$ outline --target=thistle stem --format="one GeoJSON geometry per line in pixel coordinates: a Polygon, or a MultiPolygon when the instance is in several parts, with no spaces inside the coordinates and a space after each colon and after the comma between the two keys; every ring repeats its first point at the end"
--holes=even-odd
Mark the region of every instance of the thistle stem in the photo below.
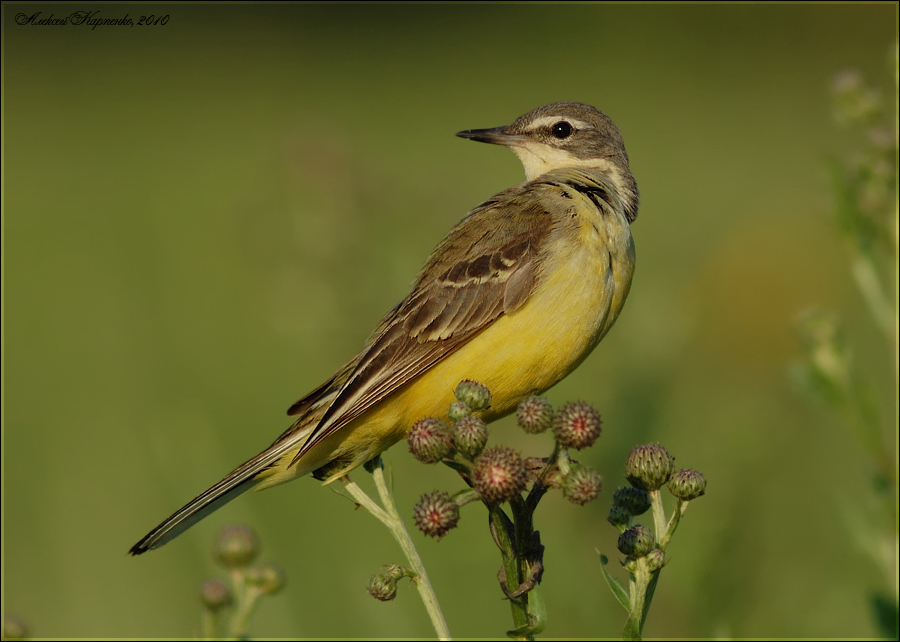
{"type": "Polygon", "coordinates": [[[354,500],[366,509],[387,527],[403,551],[416,577],[413,580],[418,590],[439,640],[452,640],[450,633],[424,566],[401,517],[398,512],[391,491],[384,477],[384,469],[382,461],[379,457],[372,467],[372,474],[383,506],[380,506],[373,500],[354,482],[347,475],[341,478],[344,487],[354,500]]]}
{"type": "Polygon", "coordinates": [[[258,587],[247,584],[245,576],[241,570],[233,570],[232,575],[236,607],[231,622],[231,638],[238,640],[247,638],[249,629],[249,621],[258,599],[262,594],[258,587]]]}
{"type": "Polygon", "coordinates": [[[216,639],[216,615],[210,608],[204,608],[203,610],[201,624],[201,637],[206,640],[211,640],[216,639]]]}
{"type": "MultiPolygon", "coordinates": [[[[515,535],[510,530],[511,525],[509,519],[499,506],[485,502],[490,515],[491,525],[495,541],[500,549],[504,572],[507,593],[512,594],[518,590],[520,585],[519,572],[519,562],[514,539],[515,535]]],[[[526,596],[509,600],[515,630],[525,630],[529,625],[526,596]]],[[[532,640],[534,636],[524,636],[520,639],[532,640]]]]}
{"type": "Polygon", "coordinates": [[[651,502],[655,533],[658,543],[666,531],[667,522],[660,492],[658,490],[649,491],[651,502]]]}

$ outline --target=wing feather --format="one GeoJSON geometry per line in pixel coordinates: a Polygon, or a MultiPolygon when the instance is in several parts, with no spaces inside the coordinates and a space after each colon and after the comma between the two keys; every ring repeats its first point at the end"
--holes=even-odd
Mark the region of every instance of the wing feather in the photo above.
{"type": "Polygon", "coordinates": [[[504,314],[514,311],[523,305],[539,281],[540,255],[562,211],[550,211],[549,207],[570,208],[570,199],[563,197],[564,186],[557,180],[536,180],[512,188],[481,205],[452,230],[431,255],[417,278],[409,295],[383,319],[379,329],[353,363],[354,367],[294,461],[298,460],[312,446],[358,417],[414,378],[425,372],[448,355],[460,348],[504,314]]]}

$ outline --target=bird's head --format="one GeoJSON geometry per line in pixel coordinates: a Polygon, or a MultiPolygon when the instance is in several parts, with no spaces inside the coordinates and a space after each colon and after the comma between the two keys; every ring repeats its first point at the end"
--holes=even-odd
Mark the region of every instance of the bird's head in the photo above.
{"type": "Polygon", "coordinates": [[[464,138],[509,147],[523,163],[527,180],[532,180],[554,169],[573,167],[589,168],[601,172],[612,182],[625,202],[636,206],[638,196],[636,183],[630,171],[628,158],[621,134],[610,118],[592,106],[575,102],[558,102],[537,108],[517,118],[512,124],[493,128],[461,131],[455,135],[464,138]]]}

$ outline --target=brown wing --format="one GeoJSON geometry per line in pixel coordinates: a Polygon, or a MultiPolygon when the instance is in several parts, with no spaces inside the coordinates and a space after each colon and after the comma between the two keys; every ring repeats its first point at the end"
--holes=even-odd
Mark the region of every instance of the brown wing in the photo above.
{"type": "MultiPolygon", "coordinates": [[[[366,348],[357,357],[340,390],[294,461],[317,443],[361,415],[412,379],[421,375],[445,357],[464,345],[503,314],[514,311],[526,301],[539,277],[537,259],[557,217],[548,208],[548,204],[562,204],[559,184],[530,182],[502,193],[477,208],[454,228],[432,253],[416,280],[410,294],[384,318],[366,348]]],[[[309,407],[313,403],[303,400],[297,403],[309,407]]]]}

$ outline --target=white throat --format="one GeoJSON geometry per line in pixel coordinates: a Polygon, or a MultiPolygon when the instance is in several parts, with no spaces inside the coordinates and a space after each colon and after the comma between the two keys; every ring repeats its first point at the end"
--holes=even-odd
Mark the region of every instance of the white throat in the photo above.
{"type": "Polygon", "coordinates": [[[619,168],[613,163],[605,159],[579,159],[564,151],[545,146],[517,146],[509,146],[522,163],[525,170],[526,180],[531,181],[552,170],[569,167],[590,168],[598,171],[608,178],[616,189],[619,195],[629,207],[634,201],[635,196],[630,186],[626,185],[619,168]]]}

